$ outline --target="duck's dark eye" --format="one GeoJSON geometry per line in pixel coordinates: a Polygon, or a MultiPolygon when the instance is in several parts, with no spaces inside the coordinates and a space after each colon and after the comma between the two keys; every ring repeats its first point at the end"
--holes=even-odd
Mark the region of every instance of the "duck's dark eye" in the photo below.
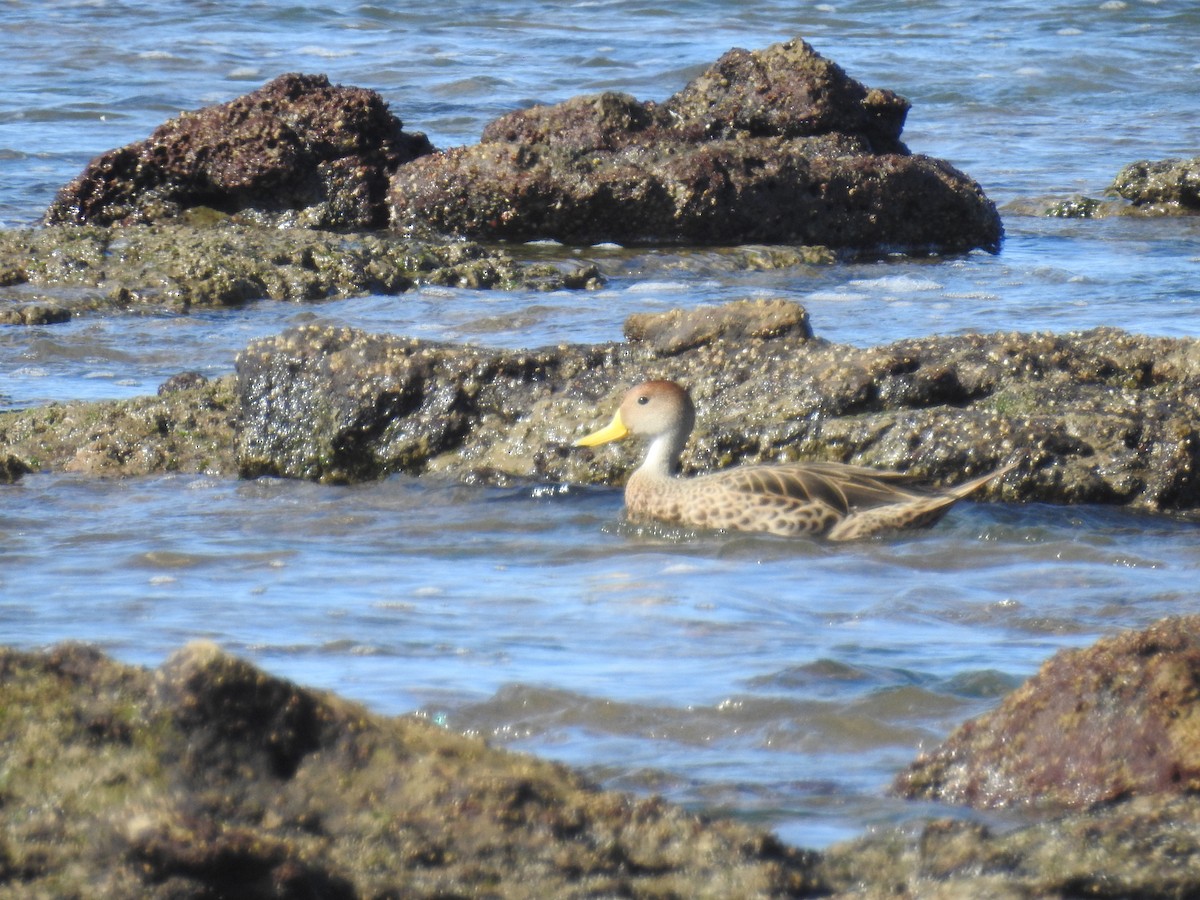
{"type": "Polygon", "coordinates": [[[637,403],[640,405],[646,405],[650,400],[649,396],[645,395],[640,395],[637,399],[637,403]]]}

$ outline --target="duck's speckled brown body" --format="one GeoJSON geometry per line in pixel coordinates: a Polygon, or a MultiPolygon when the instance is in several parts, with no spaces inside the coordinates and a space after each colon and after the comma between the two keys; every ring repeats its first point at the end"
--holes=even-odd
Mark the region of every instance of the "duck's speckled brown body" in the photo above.
{"type": "Polygon", "coordinates": [[[883,531],[928,526],[940,519],[953,503],[1012,468],[1013,464],[941,492],[914,487],[910,476],[831,462],[745,466],[691,478],[677,476],[678,458],[695,422],[694,406],[687,392],[672,381],[650,381],[630,389],[610,425],[577,441],[578,446],[592,446],[634,434],[651,439],[645,460],[629,479],[625,493],[627,511],[633,519],[650,519],[708,528],[765,532],[782,535],[823,535],[833,540],[857,540],[883,531]]]}

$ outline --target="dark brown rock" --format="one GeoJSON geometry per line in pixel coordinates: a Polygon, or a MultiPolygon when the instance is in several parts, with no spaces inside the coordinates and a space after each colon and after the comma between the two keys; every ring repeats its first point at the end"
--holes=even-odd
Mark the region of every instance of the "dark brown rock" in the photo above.
{"type": "Polygon", "coordinates": [[[203,386],[209,383],[209,379],[201,373],[192,371],[175,374],[158,386],[157,395],[162,396],[203,386]]]}
{"type": "Polygon", "coordinates": [[[390,195],[394,227],[420,221],[443,231],[490,239],[526,240],[546,237],[573,243],[800,243],[871,252],[890,250],[957,252],[975,248],[998,249],[1002,234],[999,215],[977,184],[945,162],[910,154],[899,139],[908,103],[890,92],[866,89],[799,39],[758,51],[734,50],[662,106],[620,94],[601,94],[511,113],[488,125],[479,144],[427,156],[396,170],[390,195]]]}
{"type": "Polygon", "coordinates": [[[386,223],[384,200],[389,175],[400,165],[433,150],[422,134],[408,134],[377,93],[360,88],[331,85],[325,76],[287,74],[248,94],[230,102],[183,114],[159,127],[148,139],[101,155],[59,193],[45,215],[47,224],[131,224],[175,218],[192,207],[209,207],[228,214],[245,213],[256,221],[324,228],[376,228],[386,223]]]}
{"type": "Polygon", "coordinates": [[[1134,795],[1194,793],[1200,790],[1200,616],[1165,619],[1144,631],[1117,635],[1084,650],[1061,651],[1045,664],[1037,675],[1008,697],[998,709],[962,726],[941,746],[923,755],[895,781],[894,790],[901,795],[983,807],[1026,805],[1077,809],[1134,795]]]}
{"type": "Polygon", "coordinates": [[[803,40],[797,39],[757,52],[734,48],[722,56],[715,64],[664,103],[664,109],[681,130],[696,129],[707,137],[735,135],[796,137],[838,133],[865,136],[874,152],[908,152],[899,141],[910,103],[889,90],[869,89],[850,77],[836,64],[822,56],[803,40]]]}
{"type": "Polygon", "coordinates": [[[32,471],[26,462],[13,455],[12,454],[0,456],[0,484],[12,484],[19,480],[22,476],[32,471]]]}

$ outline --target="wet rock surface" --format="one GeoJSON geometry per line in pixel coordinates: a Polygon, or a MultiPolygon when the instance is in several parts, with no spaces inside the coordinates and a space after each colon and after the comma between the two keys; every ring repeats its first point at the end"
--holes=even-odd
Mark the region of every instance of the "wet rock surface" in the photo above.
{"type": "Polygon", "coordinates": [[[823,891],[840,898],[900,898],[904,900],[960,900],[965,897],[1016,900],[1083,898],[1188,898],[1200,891],[1200,799],[1193,796],[1157,797],[1130,799],[1020,827],[995,827],[959,819],[937,819],[915,829],[884,830],[827,850],[817,868],[823,891]]]}
{"type": "Polygon", "coordinates": [[[420,221],[443,231],[480,238],[518,240],[548,238],[577,243],[800,243],[869,251],[957,252],[975,248],[998,249],[1003,231],[997,211],[977,184],[945,162],[910,154],[899,138],[909,103],[888,90],[867,89],[799,39],[757,51],[733,50],[662,105],[614,93],[577,97],[555,106],[538,106],[504,116],[487,126],[479,144],[429,155],[395,171],[390,196],[394,227],[420,221]]]}
{"type": "Polygon", "coordinates": [[[1141,211],[1154,211],[1168,214],[1179,213],[1200,214],[1200,156],[1190,159],[1170,159],[1158,161],[1139,161],[1127,166],[1119,172],[1108,191],[1132,202],[1141,211]]]}
{"type": "Polygon", "coordinates": [[[196,307],[234,306],[263,299],[304,302],[367,294],[393,295],[427,284],[482,288],[516,288],[546,290],[595,286],[602,277],[590,263],[570,261],[519,262],[503,251],[430,235],[340,234],[299,228],[268,229],[222,222],[203,227],[180,224],[109,228],[72,226],[0,231],[0,324],[49,324],[90,312],[153,308],[183,311],[196,307]]]}
{"type": "Polygon", "coordinates": [[[1008,500],[1125,504],[1149,510],[1195,512],[1200,503],[1197,430],[1200,345],[1194,340],[1137,337],[1112,328],[1065,335],[1015,333],[918,339],[861,349],[812,338],[803,309],[786,301],[759,300],[629,319],[627,342],[589,346],[562,346],[515,352],[448,345],[346,329],[306,327],[251,344],[236,362],[242,424],[239,455],[242,472],[347,482],[398,472],[431,473],[469,480],[531,479],[577,483],[620,483],[641,457],[632,442],[594,452],[572,448],[573,440],[603,423],[627,387],[648,378],[673,378],[689,387],[699,408],[699,423],[682,461],[685,474],[750,462],[829,459],[911,472],[936,482],[951,483],[1018,458],[1020,467],[980,494],[1008,500]]]}
{"type": "Polygon", "coordinates": [[[251,344],[238,356],[236,377],[215,380],[171,379],[158,396],[103,403],[69,403],[0,414],[0,450],[14,473],[50,469],[114,475],[201,471],[294,477],[333,482],[362,481],[401,472],[488,483],[523,481],[620,484],[641,458],[635,441],[591,451],[572,447],[574,440],[606,421],[628,386],[650,378],[670,378],[690,387],[700,418],[682,462],[687,474],[745,463],[823,459],[904,471],[944,485],[1016,460],[1020,466],[979,493],[982,499],[1113,504],[1186,515],[1199,514],[1200,341],[1150,338],[1108,328],[1062,335],[1006,333],[913,339],[865,349],[814,338],[806,311],[792,301],[762,299],[629,317],[624,342],[511,350],[455,345],[326,325],[308,325],[251,344]]]}
{"type": "Polygon", "coordinates": [[[147,139],[97,156],[76,179],[62,188],[44,217],[49,224],[130,224],[169,220],[194,207],[209,207],[230,214],[241,214],[260,224],[293,225],[327,229],[369,229],[385,225],[387,213],[383,202],[389,174],[402,164],[433,150],[423,134],[408,134],[377,92],[331,84],[325,76],[286,74],[233,101],[185,113],[161,125],[147,139]]]}
{"type": "Polygon", "coordinates": [[[65,645],[40,654],[0,649],[0,740],[5,776],[0,783],[0,891],[11,896],[126,898],[261,897],[265,898],[690,896],[705,897],[800,896],[816,888],[812,853],[784,847],[770,835],[730,821],[708,821],[658,801],[602,792],[562,766],[500,751],[414,718],[383,719],[350,702],[281,681],[204,643],[179,650],[157,672],[121,665],[84,646],[65,645]]]}
{"type": "Polygon", "coordinates": [[[1006,698],[997,709],[960,727],[944,744],[921,757],[895,781],[894,790],[903,796],[981,807],[1024,805],[1054,808],[1082,808],[1131,796],[1154,794],[1196,794],[1200,786],[1200,616],[1166,619],[1146,630],[1108,638],[1087,649],[1062,651],[1045,663],[1038,674],[1006,698]]]}

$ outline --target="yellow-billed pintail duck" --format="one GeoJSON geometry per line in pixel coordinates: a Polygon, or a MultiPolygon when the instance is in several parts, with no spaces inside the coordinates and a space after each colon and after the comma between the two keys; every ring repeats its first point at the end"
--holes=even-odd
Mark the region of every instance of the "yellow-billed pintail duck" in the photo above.
{"type": "Polygon", "coordinates": [[[625,491],[626,510],[633,520],[651,519],[705,528],[766,532],[781,535],[823,535],[832,540],[853,540],[885,531],[933,525],[957,501],[1015,466],[1016,462],[946,490],[935,491],[911,485],[912,476],[833,462],[748,465],[689,478],[678,477],[678,460],[695,422],[695,408],[687,391],[672,381],[648,381],[629,390],[609,425],[576,441],[576,446],[591,447],[632,435],[651,440],[643,463],[629,478],[625,491]]]}

